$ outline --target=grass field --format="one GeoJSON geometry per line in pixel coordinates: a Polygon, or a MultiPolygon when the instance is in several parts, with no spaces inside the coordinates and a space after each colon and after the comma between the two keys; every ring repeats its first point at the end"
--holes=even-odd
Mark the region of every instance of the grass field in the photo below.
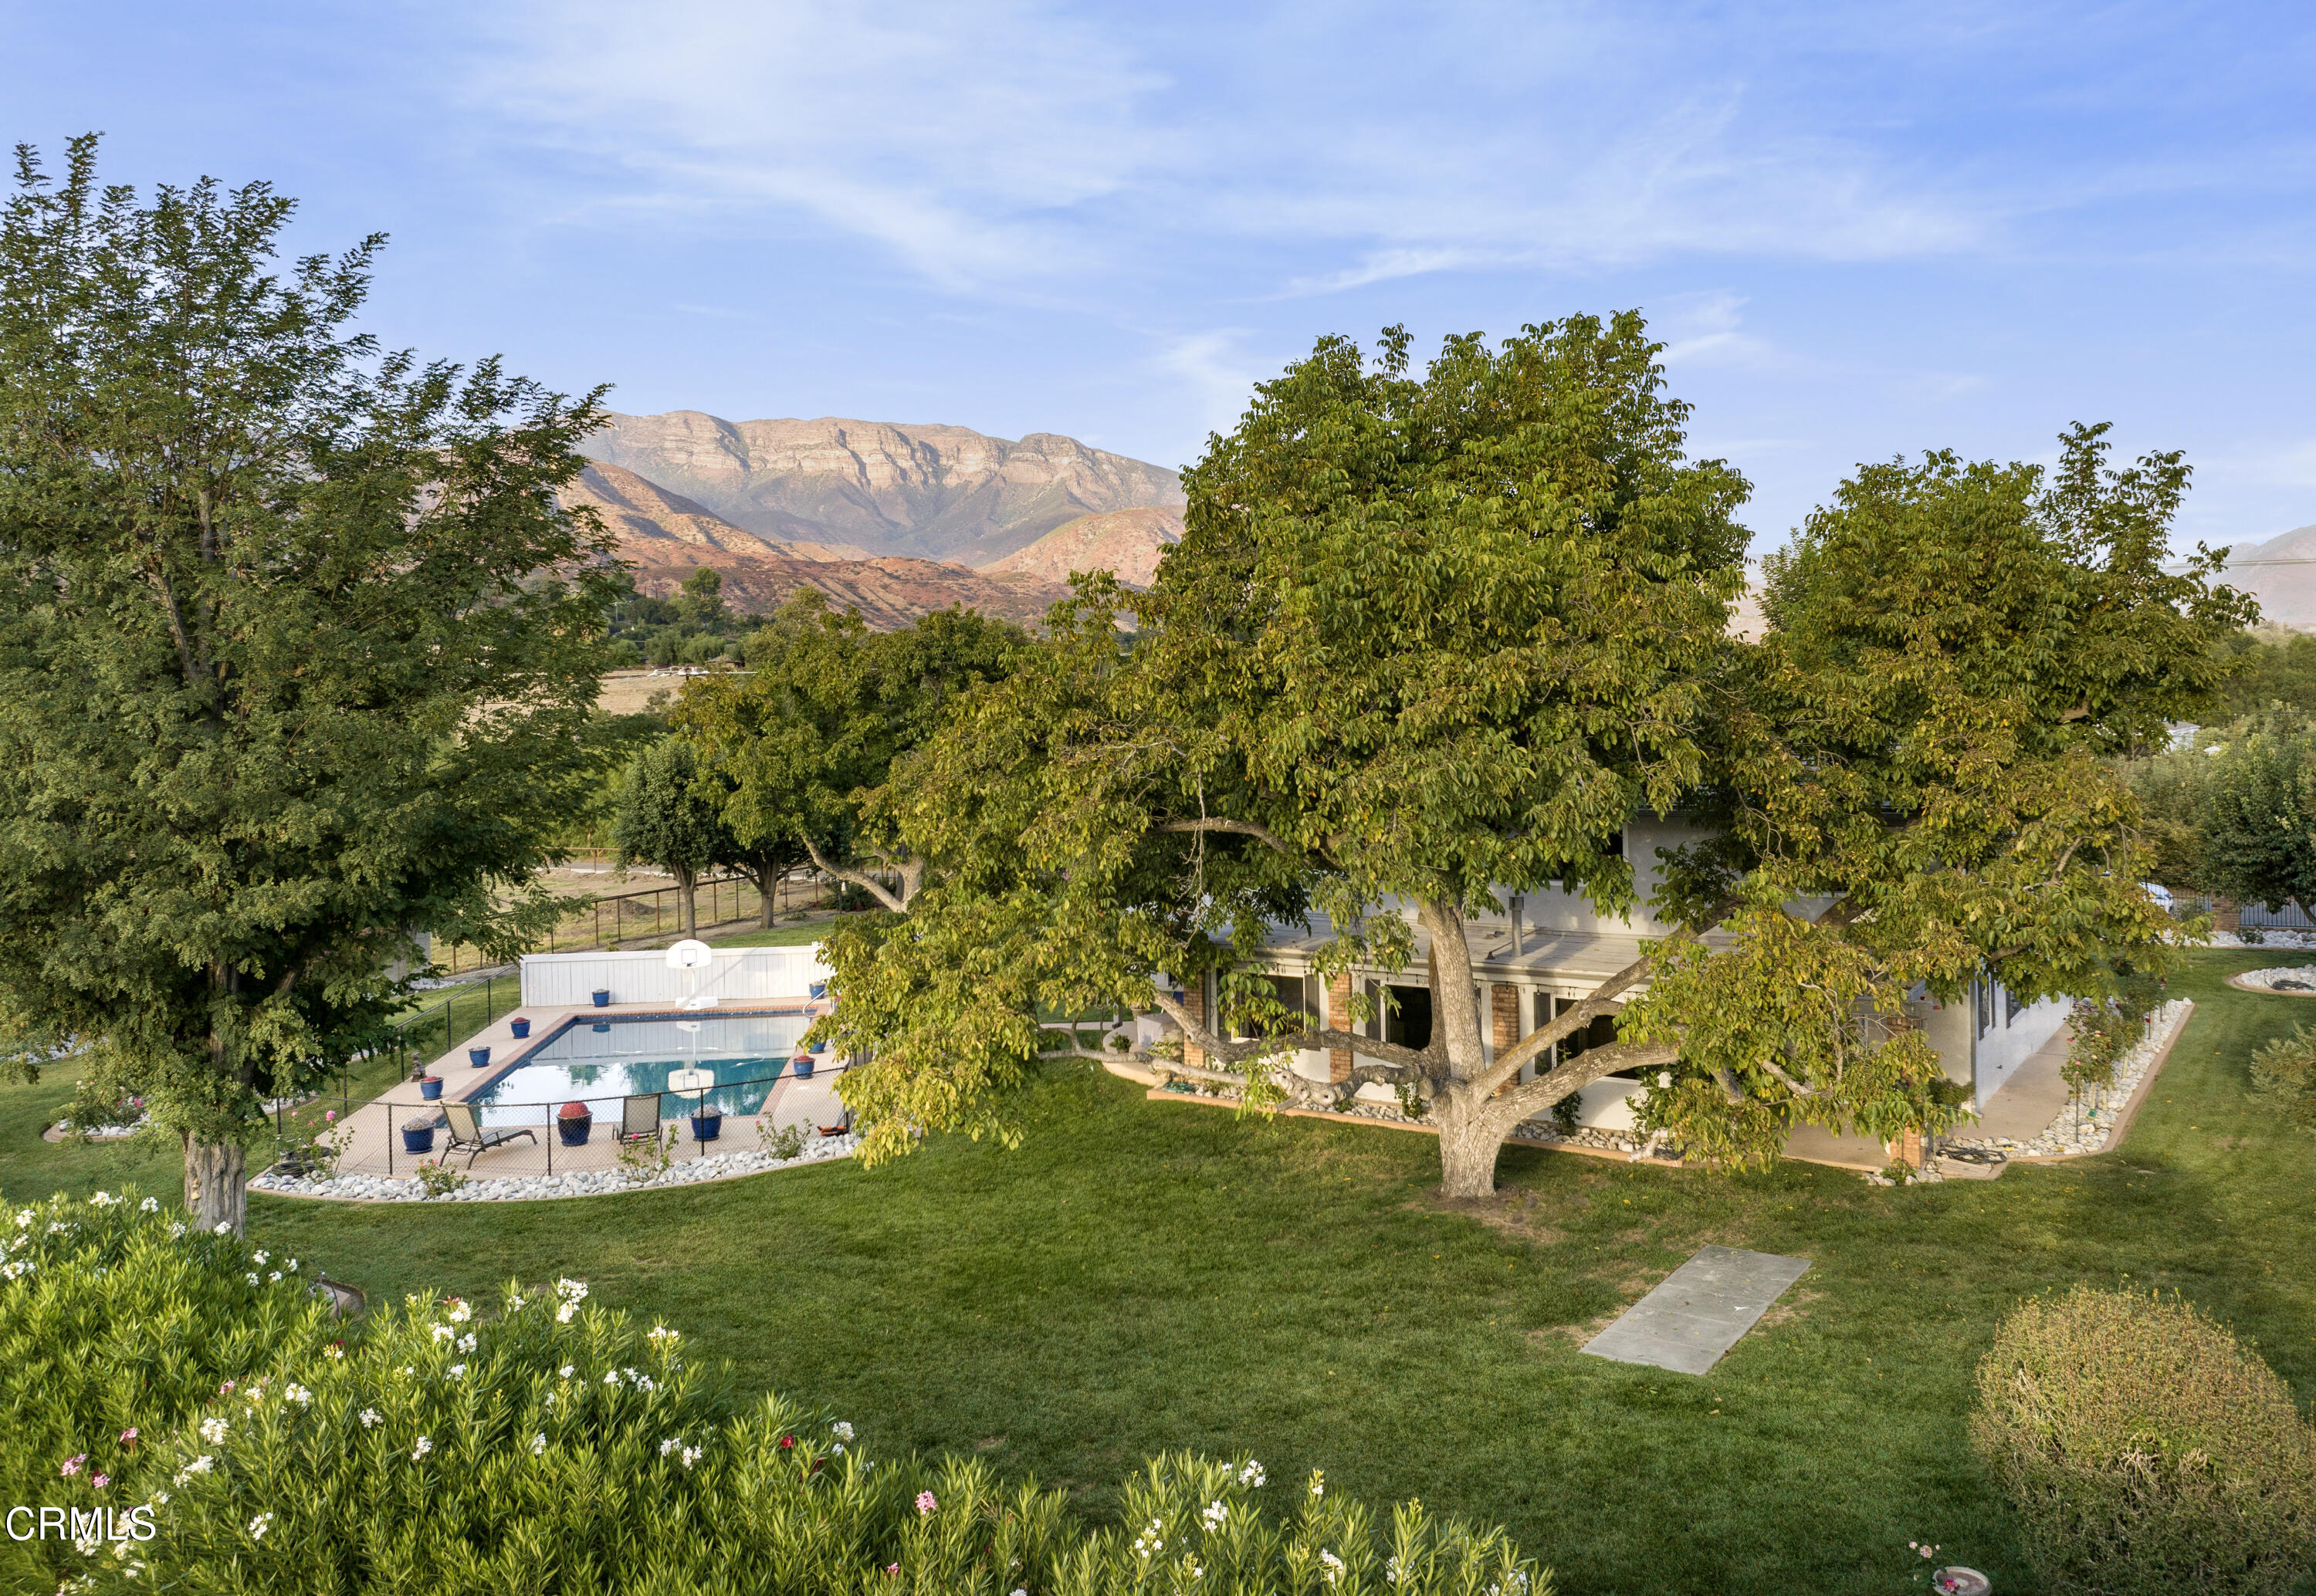
{"type": "MultiPolygon", "coordinates": [[[[668,1321],[757,1381],[838,1411],[873,1449],[955,1449],[1073,1490],[1091,1512],[1108,1509],[1113,1483],[1156,1449],[1252,1450],[1282,1491],[1319,1466],[1335,1488],[1500,1521],[1557,1570],[1563,1592],[1880,1592],[1911,1589],[1911,1538],[1993,1573],[1998,1592],[2029,1589],[2007,1521],[1964,1438],[1973,1366],[2003,1312],[2025,1295],[2080,1281],[2178,1291],[2236,1325],[2303,1396],[2316,1395],[2315,1139],[2282,1134],[2244,1094],[2247,1053],[2316,1006],[2231,991],[2218,978],[2278,954],[2199,953],[2184,989],[2200,1006],[2120,1154],[1979,1182],[1891,1191],[1806,1165],[1736,1180],[1517,1148],[1504,1154],[1502,1201],[1483,1210],[1439,1208],[1434,1144],[1407,1132],[1309,1121],[1244,1122],[1214,1109],[1154,1102],[1111,1077],[1073,1071],[1035,1091],[1020,1150],[946,1140],[886,1171],[823,1166],[695,1190],[506,1207],[356,1208],[254,1199],[252,1235],[378,1292],[485,1291],[508,1278],[583,1277],[600,1301],[668,1321]],[[1777,1310],[1707,1378],[1691,1379],[1580,1356],[1581,1339],[1707,1241],[1809,1257],[1813,1266],[1777,1310]]],[[[138,1180],[173,1188],[174,1164],[157,1152],[42,1146],[36,1134],[68,1086],[0,1089],[0,1185],[11,1198],[138,1180]]]]}

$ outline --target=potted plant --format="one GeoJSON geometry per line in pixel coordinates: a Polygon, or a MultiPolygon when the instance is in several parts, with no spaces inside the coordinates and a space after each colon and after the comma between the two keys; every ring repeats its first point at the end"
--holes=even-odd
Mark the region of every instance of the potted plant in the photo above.
{"type": "Polygon", "coordinates": [[[563,1146],[575,1147],[584,1145],[588,1140],[592,1127],[592,1112],[584,1102],[574,1101],[566,1104],[557,1111],[557,1135],[563,1146]]]}
{"type": "Polygon", "coordinates": [[[527,1016],[515,1016],[510,1022],[511,1035],[517,1040],[527,1039],[530,1035],[531,1022],[527,1016]]]}
{"type": "Polygon", "coordinates": [[[719,1138],[723,1112],[720,1107],[708,1104],[703,1100],[695,1108],[690,1118],[695,1140],[703,1143],[716,1140],[719,1138]]]}
{"type": "Polygon", "coordinates": [[[809,1051],[801,1051],[790,1060],[791,1071],[797,1079],[809,1078],[814,1072],[815,1061],[809,1051]]]}
{"type": "Polygon", "coordinates": [[[436,1117],[430,1113],[405,1121],[401,1127],[401,1135],[405,1151],[414,1155],[432,1153],[437,1123],[436,1117]]]}
{"type": "Polygon", "coordinates": [[[828,984],[825,980],[809,983],[808,992],[810,999],[816,1001],[825,998],[828,984]]]}
{"type": "Polygon", "coordinates": [[[491,1049],[487,1046],[468,1048],[469,1067],[479,1068],[486,1067],[490,1061],[491,1049]]]}
{"type": "Polygon", "coordinates": [[[611,995],[610,989],[594,989],[592,994],[593,1006],[605,1007],[610,1006],[611,995]]]}
{"type": "Polygon", "coordinates": [[[442,1096],[443,1082],[441,1077],[430,1074],[422,1077],[420,1083],[422,1097],[429,1102],[438,1100],[442,1096]]]}

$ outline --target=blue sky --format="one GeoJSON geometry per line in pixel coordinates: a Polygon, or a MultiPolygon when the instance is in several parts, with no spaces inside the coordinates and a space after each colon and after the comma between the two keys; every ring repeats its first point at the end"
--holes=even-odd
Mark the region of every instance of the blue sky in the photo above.
{"type": "Polygon", "coordinates": [[[2301,4],[1042,4],[1021,0],[818,4],[562,0],[474,4],[0,3],[0,130],[55,153],[73,132],[103,129],[112,181],[266,178],[302,200],[298,248],[391,233],[368,324],[390,342],[459,359],[488,352],[563,388],[611,381],[616,408],[953,422],[1006,436],[1051,430],[1171,466],[1237,415],[1249,388],[1328,332],[1503,331],[1575,311],[1642,306],[1664,341],[1672,389],[1695,403],[1694,447],[1733,460],[1758,485],[1747,520],[1770,547],[1857,461],[1943,446],[2000,458],[2047,458],[2066,422],[2111,419],[2123,450],[2184,447],[2197,467],[2186,534],[2239,545],[2316,519],[2316,7],[2301,4]]]}

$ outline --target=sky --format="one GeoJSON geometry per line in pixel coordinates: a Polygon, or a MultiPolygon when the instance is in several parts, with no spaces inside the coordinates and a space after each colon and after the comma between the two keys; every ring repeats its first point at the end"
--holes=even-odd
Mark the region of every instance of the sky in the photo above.
{"type": "Polygon", "coordinates": [[[364,325],[390,345],[465,360],[486,354],[568,392],[609,382],[614,409],[952,423],[1009,438],[1046,430],[1177,467],[1318,337],[1408,325],[1421,352],[1443,336],[1638,307],[1661,340],[1670,390],[1692,404],[1691,452],[1732,460],[1756,486],[1743,520],[1772,548],[1859,462],[1948,447],[1970,457],[2048,461],[2069,422],[2112,421],[2119,454],[2182,448],[2196,471],[2178,542],[2246,545],[2316,519],[2316,6],[2298,4],[1430,4],[699,0],[463,0],[459,4],[0,0],[0,131],[59,159],[67,137],[102,130],[103,177],[133,184],[263,179],[302,201],[290,247],[317,251],[388,233],[364,325]]]}

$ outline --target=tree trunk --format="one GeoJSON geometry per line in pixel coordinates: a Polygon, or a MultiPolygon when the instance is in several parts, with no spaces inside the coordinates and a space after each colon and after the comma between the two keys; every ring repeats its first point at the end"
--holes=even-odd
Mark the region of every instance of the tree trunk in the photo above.
{"type": "Polygon", "coordinates": [[[1435,1099],[1431,1114],[1439,1122],[1443,1177],[1440,1193],[1449,1199],[1482,1199],[1494,1193],[1494,1171],[1507,1128],[1500,1114],[1492,1114],[1481,1104],[1465,1104],[1460,1094],[1448,1094],[1435,1099]]]}
{"type": "Polygon", "coordinates": [[[678,871],[677,876],[683,934],[686,938],[697,938],[697,927],[694,872],[678,871]]]}
{"type": "Polygon", "coordinates": [[[760,927],[765,930],[773,929],[776,918],[778,876],[770,867],[761,867],[751,873],[760,893],[760,927]]]}
{"type": "Polygon", "coordinates": [[[187,1135],[184,1144],[184,1201],[195,1225],[205,1231],[226,1226],[237,1236],[246,1233],[246,1149],[238,1144],[200,1142],[187,1135]]]}

